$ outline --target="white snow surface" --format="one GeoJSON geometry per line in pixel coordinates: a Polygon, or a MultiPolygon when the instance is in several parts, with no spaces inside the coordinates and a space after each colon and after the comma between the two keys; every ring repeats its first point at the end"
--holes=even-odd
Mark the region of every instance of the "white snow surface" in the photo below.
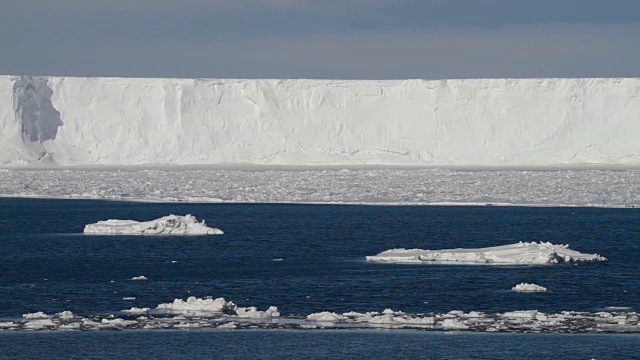
{"type": "Polygon", "coordinates": [[[33,164],[69,165],[206,164],[319,165],[483,165],[496,166],[570,164],[602,164],[639,165],[638,140],[640,133],[640,78],[393,80],[301,80],[165,79],[0,76],[0,164],[26,165],[33,164]]]}
{"type": "MultiPolygon", "coordinates": [[[[208,227],[204,221],[200,222],[192,215],[179,216],[171,214],[158,219],[142,222],[131,220],[116,220],[112,219],[91,224],[86,225],[84,229],[84,234],[105,235],[209,235],[224,234],[220,229],[208,227]]],[[[146,278],[136,278],[135,280],[146,280],[146,278]]]]}
{"type": "Polygon", "coordinates": [[[597,254],[585,254],[569,249],[568,245],[555,245],[548,242],[519,242],[513,244],[483,248],[430,250],[401,248],[384,251],[374,256],[367,256],[366,261],[392,263],[437,263],[470,264],[517,265],[542,264],[553,264],[569,262],[598,261],[605,261],[606,258],[597,254]]]}
{"type": "Polygon", "coordinates": [[[513,289],[511,290],[518,292],[546,292],[547,288],[536,284],[524,283],[520,283],[511,288],[513,289]]]}

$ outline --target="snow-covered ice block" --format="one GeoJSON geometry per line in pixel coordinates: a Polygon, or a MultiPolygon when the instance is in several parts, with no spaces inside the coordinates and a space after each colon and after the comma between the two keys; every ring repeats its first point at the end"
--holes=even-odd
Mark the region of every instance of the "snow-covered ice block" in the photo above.
{"type": "Polygon", "coordinates": [[[39,330],[41,329],[52,328],[56,327],[56,324],[50,319],[33,319],[35,320],[31,320],[24,324],[24,328],[27,329],[39,330]]]}
{"type": "Polygon", "coordinates": [[[567,245],[555,245],[548,242],[520,242],[513,244],[493,247],[464,249],[464,248],[436,250],[410,249],[401,248],[384,251],[376,255],[366,257],[366,261],[394,263],[437,263],[515,265],[524,264],[553,264],[569,262],[596,261],[605,261],[606,258],[597,254],[585,254],[569,249],[567,245]]]}
{"type": "Polygon", "coordinates": [[[91,224],[86,225],[84,229],[84,234],[109,235],[214,235],[223,234],[222,230],[215,228],[208,227],[204,221],[199,222],[195,217],[189,214],[185,216],[180,216],[171,214],[158,219],[142,222],[131,220],[116,220],[112,219],[91,224]]]}
{"type": "Polygon", "coordinates": [[[323,322],[329,322],[333,323],[341,321],[343,321],[347,318],[345,316],[341,315],[331,312],[323,311],[325,312],[314,313],[307,315],[306,319],[310,321],[323,322]]]}
{"type": "Polygon", "coordinates": [[[536,284],[524,283],[520,283],[513,287],[512,288],[513,291],[522,292],[546,292],[547,288],[536,284]]]}
{"type": "Polygon", "coordinates": [[[441,324],[442,328],[445,330],[466,330],[470,327],[466,325],[462,322],[458,320],[454,319],[445,319],[441,324]]]}
{"type": "Polygon", "coordinates": [[[255,307],[238,307],[236,310],[236,315],[241,318],[259,319],[280,317],[280,314],[278,308],[274,306],[270,306],[266,311],[260,311],[255,307]]]}
{"type": "Polygon", "coordinates": [[[29,313],[23,314],[22,317],[26,319],[46,319],[51,318],[51,316],[46,314],[41,311],[37,311],[39,312],[29,313]]]}
{"type": "Polygon", "coordinates": [[[235,311],[237,307],[233,302],[227,301],[223,298],[218,298],[214,299],[208,298],[203,299],[192,296],[185,301],[181,299],[176,299],[171,303],[167,303],[159,304],[155,309],[171,313],[209,312],[214,312],[218,313],[223,312],[235,311]]]}
{"type": "Polygon", "coordinates": [[[126,310],[122,310],[122,312],[134,315],[147,314],[150,309],[146,307],[142,308],[135,307],[131,307],[131,308],[126,310]]]}

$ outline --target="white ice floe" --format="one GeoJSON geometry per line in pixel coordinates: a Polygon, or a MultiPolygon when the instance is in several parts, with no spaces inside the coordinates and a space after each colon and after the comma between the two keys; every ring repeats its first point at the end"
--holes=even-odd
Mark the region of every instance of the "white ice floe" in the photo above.
{"type": "Polygon", "coordinates": [[[76,316],[70,311],[61,311],[63,312],[56,313],[55,316],[56,317],[62,320],[70,320],[74,318],[76,316]]]}
{"type": "Polygon", "coordinates": [[[236,308],[236,316],[243,318],[257,319],[268,318],[275,318],[280,316],[280,314],[277,307],[271,306],[265,311],[260,311],[255,307],[240,307],[236,308]]]}
{"type": "Polygon", "coordinates": [[[122,310],[122,312],[127,313],[133,315],[139,315],[149,313],[147,312],[151,309],[146,307],[142,308],[135,307],[131,307],[131,308],[126,310],[122,310]]]}
{"type": "Polygon", "coordinates": [[[23,318],[28,319],[47,319],[52,317],[40,311],[39,312],[31,313],[27,313],[22,315],[23,318]]]}
{"type": "Polygon", "coordinates": [[[220,329],[222,330],[226,329],[229,330],[236,329],[238,323],[231,321],[233,322],[223,323],[223,324],[216,327],[216,329],[220,329]]]}
{"type": "Polygon", "coordinates": [[[30,329],[34,330],[50,328],[55,328],[56,324],[50,319],[35,319],[27,322],[22,326],[26,329],[30,329]]]}
{"type": "Polygon", "coordinates": [[[148,278],[142,275],[140,276],[135,276],[130,279],[132,280],[139,281],[144,280],[148,280],[148,278]]]}
{"type": "Polygon", "coordinates": [[[323,322],[335,323],[336,322],[343,321],[347,318],[345,316],[330,312],[325,311],[325,312],[314,313],[307,315],[306,319],[310,321],[323,322]]]}
{"type": "Polygon", "coordinates": [[[218,316],[222,314],[230,316],[235,316],[246,319],[256,319],[275,318],[281,316],[277,307],[271,306],[265,311],[261,311],[254,307],[239,307],[230,301],[227,301],[223,298],[199,298],[191,296],[186,300],[176,299],[171,303],[166,303],[158,305],[155,310],[164,313],[179,314],[187,316],[199,316],[203,317],[212,316],[218,316]]]}
{"type": "Polygon", "coordinates": [[[159,304],[156,309],[164,312],[177,314],[186,313],[186,314],[193,313],[218,313],[234,311],[238,308],[233,302],[227,301],[223,298],[218,298],[214,299],[208,298],[203,299],[192,296],[186,299],[186,301],[181,299],[176,299],[171,303],[167,303],[159,304]]]}
{"type": "Polygon", "coordinates": [[[139,323],[134,320],[126,320],[119,318],[103,318],[97,326],[98,329],[118,329],[130,327],[139,323]]]}
{"type": "Polygon", "coordinates": [[[112,219],[91,224],[86,225],[84,229],[84,234],[109,235],[218,235],[223,233],[220,229],[208,227],[204,221],[199,222],[195,217],[189,214],[185,216],[172,215],[145,222],[140,222],[132,220],[116,220],[112,219]]]}
{"type": "Polygon", "coordinates": [[[445,319],[441,324],[442,328],[446,330],[468,330],[470,327],[462,322],[458,320],[454,319],[445,319]]]}
{"type": "Polygon", "coordinates": [[[518,292],[546,292],[547,288],[536,284],[524,283],[520,283],[511,288],[513,289],[511,290],[518,292]]]}
{"type": "Polygon", "coordinates": [[[569,249],[567,245],[555,245],[548,242],[520,242],[513,244],[493,247],[464,249],[464,248],[436,250],[410,249],[401,248],[384,251],[374,256],[367,256],[366,261],[393,263],[440,263],[463,264],[484,264],[507,265],[538,264],[553,264],[569,262],[596,261],[605,261],[606,258],[597,254],[585,254],[569,249]]]}

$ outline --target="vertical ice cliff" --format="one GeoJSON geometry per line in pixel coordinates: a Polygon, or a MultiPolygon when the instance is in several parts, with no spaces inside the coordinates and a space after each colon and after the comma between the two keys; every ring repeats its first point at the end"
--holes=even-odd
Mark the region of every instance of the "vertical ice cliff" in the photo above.
{"type": "Polygon", "coordinates": [[[206,164],[239,163],[293,165],[348,165],[369,164],[392,165],[490,165],[611,164],[640,165],[640,79],[502,79],[349,81],[333,80],[256,80],[81,78],[0,76],[0,164],[28,164],[46,161],[64,165],[96,164],[115,165],[151,164],[206,164]]]}

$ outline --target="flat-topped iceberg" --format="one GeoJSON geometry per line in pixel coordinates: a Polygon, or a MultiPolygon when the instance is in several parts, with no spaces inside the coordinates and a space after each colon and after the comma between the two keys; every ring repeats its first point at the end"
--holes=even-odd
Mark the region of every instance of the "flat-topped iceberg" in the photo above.
{"type": "Polygon", "coordinates": [[[585,254],[571,249],[566,245],[557,245],[546,242],[518,242],[518,243],[494,247],[466,249],[462,248],[437,250],[407,249],[401,248],[384,251],[376,255],[366,257],[366,261],[393,263],[441,263],[464,264],[524,265],[529,264],[554,264],[570,262],[597,261],[605,261],[606,258],[597,254],[585,254]]]}
{"type": "Polygon", "coordinates": [[[140,222],[132,220],[116,220],[112,219],[91,224],[86,225],[84,229],[84,234],[109,235],[212,235],[223,234],[222,230],[215,228],[208,227],[203,220],[200,222],[193,216],[189,214],[185,216],[171,215],[166,216],[150,221],[140,222]]]}

